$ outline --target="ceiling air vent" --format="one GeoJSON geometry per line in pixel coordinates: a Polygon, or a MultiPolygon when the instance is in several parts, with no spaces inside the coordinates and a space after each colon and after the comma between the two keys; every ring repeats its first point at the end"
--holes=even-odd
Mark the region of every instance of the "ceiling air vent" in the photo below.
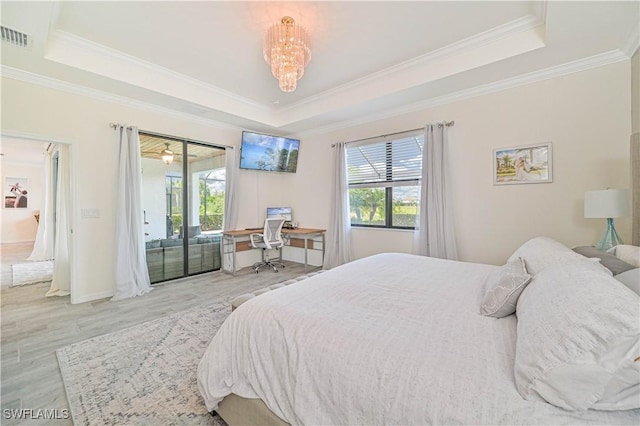
{"type": "Polygon", "coordinates": [[[2,41],[11,43],[12,44],[23,47],[29,47],[31,42],[31,38],[26,34],[4,26],[0,26],[2,41]]]}

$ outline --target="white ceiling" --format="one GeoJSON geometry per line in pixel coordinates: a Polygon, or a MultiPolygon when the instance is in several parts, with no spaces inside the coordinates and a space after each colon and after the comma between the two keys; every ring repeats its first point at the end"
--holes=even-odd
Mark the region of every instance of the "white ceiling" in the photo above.
{"type": "Polygon", "coordinates": [[[627,59],[639,45],[640,1],[562,2],[521,1],[507,2],[462,1],[282,2],[203,1],[77,2],[13,2],[1,1],[1,25],[30,34],[34,44],[27,50],[2,42],[2,73],[7,76],[101,97],[130,101],[202,121],[285,135],[329,129],[422,108],[468,96],[627,59]],[[262,57],[263,32],[286,14],[307,27],[312,37],[312,58],[294,93],[282,93],[262,57]]]}

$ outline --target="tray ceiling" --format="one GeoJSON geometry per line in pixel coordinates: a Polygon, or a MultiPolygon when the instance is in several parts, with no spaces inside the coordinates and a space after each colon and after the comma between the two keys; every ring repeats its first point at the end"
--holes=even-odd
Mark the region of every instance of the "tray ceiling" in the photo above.
{"type": "Polygon", "coordinates": [[[78,91],[91,95],[117,97],[216,125],[282,134],[311,132],[390,115],[469,94],[492,87],[504,87],[504,82],[520,83],[626,59],[638,48],[640,1],[558,2],[531,1],[505,2],[423,1],[401,2],[219,2],[215,1],[135,2],[5,2],[0,3],[2,25],[28,34],[32,44],[25,49],[2,42],[2,71],[5,76],[78,91]],[[263,31],[286,14],[309,29],[312,41],[312,58],[295,92],[282,93],[261,55],[263,31]]]}

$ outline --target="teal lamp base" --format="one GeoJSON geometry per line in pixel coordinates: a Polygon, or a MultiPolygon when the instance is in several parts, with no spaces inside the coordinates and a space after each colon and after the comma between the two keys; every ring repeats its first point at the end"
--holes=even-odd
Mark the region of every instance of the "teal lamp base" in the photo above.
{"type": "Polygon", "coordinates": [[[607,218],[607,228],[605,233],[598,245],[596,247],[600,250],[605,251],[617,245],[624,244],[622,240],[617,233],[615,229],[614,224],[613,218],[607,218]]]}

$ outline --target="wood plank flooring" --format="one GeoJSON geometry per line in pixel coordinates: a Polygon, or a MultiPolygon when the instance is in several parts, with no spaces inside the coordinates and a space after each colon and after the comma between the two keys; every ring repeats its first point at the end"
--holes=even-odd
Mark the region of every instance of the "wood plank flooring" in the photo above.
{"type": "MultiPolygon", "coordinates": [[[[12,263],[21,263],[31,252],[30,244],[18,249],[13,245],[2,245],[2,289],[0,299],[1,336],[0,340],[1,374],[0,378],[1,398],[0,425],[25,424],[57,425],[72,424],[70,420],[19,420],[6,418],[6,409],[69,409],[55,352],[58,348],[93,337],[119,330],[177,312],[201,306],[220,298],[238,295],[304,274],[304,265],[288,262],[285,268],[279,272],[264,270],[257,274],[248,268],[243,269],[235,277],[218,271],[156,285],[153,291],[141,297],[113,302],[108,299],[74,305],[69,304],[69,297],[44,297],[50,283],[43,283],[17,287],[5,288],[5,268],[12,263]]],[[[308,268],[309,273],[320,268],[308,268]]]]}

